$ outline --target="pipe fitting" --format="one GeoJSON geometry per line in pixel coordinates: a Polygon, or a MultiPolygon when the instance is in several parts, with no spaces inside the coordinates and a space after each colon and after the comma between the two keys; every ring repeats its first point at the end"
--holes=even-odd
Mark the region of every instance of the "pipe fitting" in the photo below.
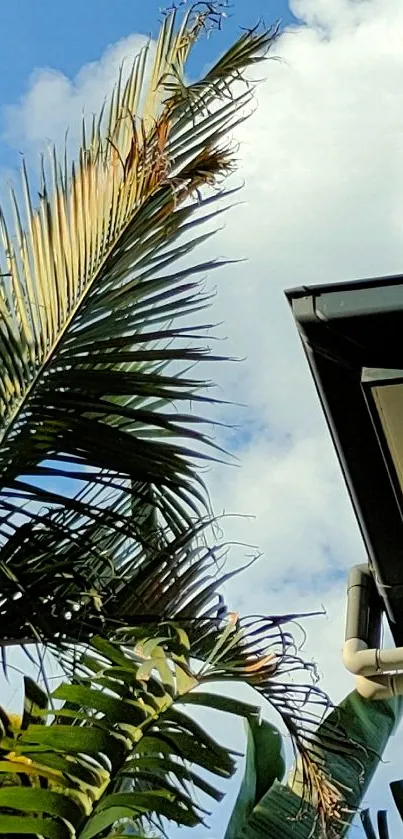
{"type": "Polygon", "coordinates": [[[356,687],[360,695],[368,699],[377,700],[403,694],[403,647],[388,649],[381,649],[380,644],[382,602],[377,591],[369,566],[360,565],[352,568],[349,577],[347,593],[347,608],[345,642],[343,649],[343,662],[347,670],[357,676],[356,687]]]}
{"type": "Polygon", "coordinates": [[[364,698],[370,700],[377,701],[386,699],[403,694],[403,673],[399,673],[401,674],[373,676],[370,679],[363,676],[358,676],[356,680],[356,688],[358,693],[364,698]]]}
{"type": "Polygon", "coordinates": [[[350,638],[344,642],[342,658],[344,665],[352,674],[359,676],[368,676],[375,675],[378,671],[377,662],[376,649],[369,650],[367,645],[361,638],[350,638]]]}
{"type": "Polygon", "coordinates": [[[395,671],[403,671],[403,647],[399,647],[388,649],[377,648],[369,649],[366,643],[358,638],[353,638],[346,641],[343,648],[343,662],[346,668],[355,675],[360,676],[374,676],[380,674],[386,674],[395,671]]]}

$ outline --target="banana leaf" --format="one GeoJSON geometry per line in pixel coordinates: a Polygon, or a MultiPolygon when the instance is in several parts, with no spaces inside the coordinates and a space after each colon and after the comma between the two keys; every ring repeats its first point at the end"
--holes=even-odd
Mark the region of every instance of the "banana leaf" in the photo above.
{"type": "Polygon", "coordinates": [[[286,767],[282,738],[278,729],[266,720],[259,720],[246,718],[247,743],[244,773],[239,793],[231,815],[224,839],[237,839],[255,808],[277,779],[281,781],[284,776],[286,767]]]}
{"type": "MultiPolygon", "coordinates": [[[[263,793],[258,799],[253,779],[258,773],[255,745],[260,743],[253,739],[251,727],[248,721],[249,731],[246,766],[240,794],[229,822],[226,839],[297,839],[309,839],[313,837],[343,837],[347,831],[381,759],[382,754],[402,715],[403,697],[377,701],[366,700],[355,691],[336,706],[312,735],[312,745],[318,756],[317,771],[331,784],[312,781],[311,797],[306,802],[306,788],[301,775],[301,765],[297,763],[289,775],[287,783],[280,783],[275,760],[266,775],[266,789],[262,788],[263,793]],[[335,737],[339,742],[339,748],[334,748],[335,737]]],[[[364,823],[368,826],[368,816],[364,816],[364,823]]],[[[368,839],[373,839],[372,833],[367,833],[368,839]]],[[[386,839],[386,834],[380,835],[380,839],[386,839]]],[[[399,794],[395,786],[396,799],[399,794]]]]}

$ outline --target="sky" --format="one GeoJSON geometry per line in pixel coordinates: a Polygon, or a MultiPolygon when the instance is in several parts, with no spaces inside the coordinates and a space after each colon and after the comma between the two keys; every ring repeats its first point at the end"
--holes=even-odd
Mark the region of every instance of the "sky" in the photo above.
{"type": "MultiPolygon", "coordinates": [[[[207,479],[216,512],[237,513],[223,524],[225,536],[263,552],[259,562],[229,585],[226,591],[236,611],[272,614],[325,609],[325,615],[304,621],[307,637],[304,654],[318,663],[323,686],[337,702],[355,685],[341,663],[346,579],[349,567],[367,559],[297,334],[282,290],[291,286],[399,273],[403,258],[403,8],[399,0],[291,0],[290,7],[279,0],[236,0],[220,35],[201,43],[189,72],[202,71],[233,39],[241,26],[251,26],[263,17],[266,23],[282,19],[284,29],[274,52],[281,60],[267,62],[256,96],[258,106],[251,120],[238,129],[239,159],[238,183],[245,182],[241,205],[230,210],[224,227],[209,246],[217,257],[246,258],[248,262],[222,269],[217,283],[212,318],[220,324],[224,354],[245,359],[240,363],[224,364],[214,370],[219,395],[244,405],[216,416],[232,424],[221,439],[237,457],[237,465],[211,467],[207,479]]],[[[0,184],[17,168],[22,151],[32,167],[50,140],[60,140],[67,125],[77,128],[83,109],[92,114],[112,87],[121,59],[133,56],[146,37],[157,32],[161,2],[132,0],[71,0],[57,4],[48,0],[18,0],[0,7],[2,50],[0,54],[0,184]]],[[[403,775],[398,759],[403,733],[393,739],[367,799],[373,808],[391,805],[387,783],[403,775]]],[[[232,785],[224,810],[212,820],[214,837],[220,838],[237,785],[232,785]]],[[[213,719],[211,726],[242,746],[242,733],[213,719]]],[[[234,567],[255,550],[234,546],[228,563],[234,567]]],[[[356,827],[350,836],[360,839],[362,832],[356,827]]],[[[200,839],[206,832],[194,831],[195,839],[200,839]]]]}

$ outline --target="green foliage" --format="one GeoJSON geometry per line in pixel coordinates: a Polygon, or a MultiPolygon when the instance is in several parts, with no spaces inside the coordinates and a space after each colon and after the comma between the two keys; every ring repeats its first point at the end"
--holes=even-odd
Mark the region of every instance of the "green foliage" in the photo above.
{"type": "MultiPolygon", "coordinates": [[[[249,726],[248,750],[245,771],[240,793],[230,820],[225,839],[275,839],[310,839],[315,836],[340,837],[345,834],[355,813],[359,810],[362,799],[378,765],[385,747],[402,714],[402,697],[396,697],[390,700],[374,701],[363,699],[356,691],[346,697],[324,720],[310,738],[317,754],[317,761],[309,766],[308,777],[311,783],[310,796],[306,796],[306,782],[302,774],[301,758],[290,774],[287,784],[282,784],[280,771],[275,777],[276,763],[265,771],[266,785],[261,787],[259,796],[254,778],[258,776],[258,761],[249,726]]],[[[368,839],[374,839],[367,812],[363,817],[368,839]]],[[[381,814],[379,822],[383,826],[386,818],[381,814]]],[[[387,834],[380,832],[379,839],[386,839],[387,834]]],[[[259,751],[267,754],[261,743],[259,751]]]]}
{"type": "MultiPolygon", "coordinates": [[[[142,632],[131,633],[130,646],[114,644],[97,637],[81,660],[81,674],[70,684],[63,684],[54,691],[51,701],[62,703],[55,711],[41,709],[40,714],[52,717],[49,725],[30,723],[25,728],[5,733],[0,743],[4,758],[0,762],[0,777],[8,776],[8,785],[0,787],[0,812],[8,811],[0,822],[0,834],[12,832],[10,817],[15,818],[15,826],[24,824],[26,816],[31,827],[33,817],[46,822],[45,835],[65,835],[67,825],[71,836],[87,839],[123,825],[126,817],[139,824],[146,816],[164,817],[186,826],[196,825],[202,819],[200,807],[192,800],[191,790],[195,786],[214,798],[220,797],[214,787],[193,771],[198,766],[219,777],[230,778],[235,766],[233,756],[215,742],[184,713],[174,709],[174,701],[187,698],[183,691],[197,686],[201,680],[189,668],[187,638],[181,629],[166,625],[163,637],[149,637],[142,632]],[[186,688],[182,686],[181,675],[187,673],[186,688]]],[[[257,709],[243,705],[243,712],[257,714],[257,709]]],[[[209,705],[209,695],[205,693],[202,702],[209,705]]]]}
{"type": "Polygon", "coordinates": [[[267,668],[267,655],[244,654],[245,633],[231,620],[216,636],[206,661],[196,671],[191,669],[189,639],[183,628],[172,623],[160,624],[150,636],[149,628],[126,628],[119,643],[98,636],[83,652],[75,667],[76,674],[71,683],[62,684],[51,695],[53,710],[46,708],[45,695],[30,681],[26,681],[27,692],[24,717],[19,726],[5,725],[0,744],[2,758],[0,762],[0,834],[23,832],[28,824],[31,833],[34,817],[43,836],[65,836],[67,827],[71,837],[89,839],[124,828],[127,818],[139,831],[145,819],[168,819],[188,828],[203,821],[203,810],[194,798],[195,789],[216,801],[223,795],[207,777],[229,779],[235,770],[234,755],[215,741],[187,712],[174,706],[178,703],[186,709],[200,706],[238,715],[248,719],[251,733],[249,749],[253,749],[253,782],[257,799],[267,785],[267,777],[282,776],[284,765],[278,733],[267,723],[261,723],[259,707],[199,689],[222,677],[223,666],[228,677],[234,659],[238,676],[254,679],[267,668]]]}
{"type": "MultiPolygon", "coordinates": [[[[183,627],[167,621],[152,626],[121,628],[119,640],[97,636],[79,653],[78,648],[65,651],[66,667],[71,666],[72,682],[61,684],[51,695],[53,709],[44,708],[44,695],[38,692],[23,725],[5,725],[0,744],[2,755],[0,762],[0,811],[7,821],[0,822],[0,833],[12,832],[10,817],[24,819],[34,817],[46,821],[46,836],[68,823],[71,836],[89,839],[108,829],[122,831],[128,818],[137,831],[147,823],[156,824],[165,818],[187,827],[203,822],[204,816],[196,791],[218,802],[222,796],[215,779],[229,779],[235,770],[235,755],[215,741],[192,716],[195,705],[241,716],[248,721],[248,749],[245,778],[227,837],[234,838],[255,827],[256,815],[271,806],[270,794],[278,792],[285,767],[281,739],[275,727],[261,720],[259,707],[208,691],[210,683],[227,679],[243,681],[266,695],[290,692],[289,719],[292,708],[292,691],[277,681],[282,669],[272,661],[273,632],[277,631],[278,619],[250,622],[246,626],[230,615],[225,626],[210,633],[210,649],[203,638],[203,657],[196,669],[190,665],[193,649],[183,627]]],[[[316,745],[316,764],[310,752],[302,749],[301,754],[312,779],[317,772],[319,786],[315,793],[328,791],[328,783],[317,770],[321,752],[316,745]]],[[[340,745],[340,731],[327,728],[326,747],[333,750],[340,745]]],[[[27,685],[31,696],[35,692],[27,685]]]]}
{"type": "Polygon", "coordinates": [[[272,786],[276,779],[281,781],[285,773],[285,760],[282,739],[278,729],[265,720],[253,719],[246,719],[247,741],[247,747],[244,773],[240,789],[225,835],[225,839],[236,839],[247,825],[250,816],[266,793],[272,786]]]}

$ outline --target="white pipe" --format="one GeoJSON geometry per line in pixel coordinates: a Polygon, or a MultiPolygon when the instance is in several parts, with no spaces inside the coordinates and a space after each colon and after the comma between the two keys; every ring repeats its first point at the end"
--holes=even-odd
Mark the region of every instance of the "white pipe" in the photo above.
{"type": "Polygon", "coordinates": [[[357,676],[356,683],[356,687],[359,694],[364,698],[371,700],[380,700],[403,694],[403,673],[392,675],[388,675],[372,676],[370,679],[363,676],[357,676]]]}
{"type": "Polygon", "coordinates": [[[403,694],[403,647],[388,649],[368,648],[369,637],[373,639],[370,643],[380,644],[380,631],[381,611],[379,607],[370,604],[371,597],[369,589],[371,578],[370,569],[366,566],[355,566],[351,571],[349,577],[346,625],[346,640],[343,649],[343,661],[346,668],[356,676],[356,687],[359,694],[369,700],[380,700],[403,694]]]}
{"type": "Polygon", "coordinates": [[[390,649],[369,649],[366,643],[358,638],[351,638],[345,642],[343,649],[343,661],[345,666],[349,671],[358,676],[374,676],[380,674],[385,674],[391,671],[396,671],[403,670],[403,647],[398,647],[390,649]]]}

